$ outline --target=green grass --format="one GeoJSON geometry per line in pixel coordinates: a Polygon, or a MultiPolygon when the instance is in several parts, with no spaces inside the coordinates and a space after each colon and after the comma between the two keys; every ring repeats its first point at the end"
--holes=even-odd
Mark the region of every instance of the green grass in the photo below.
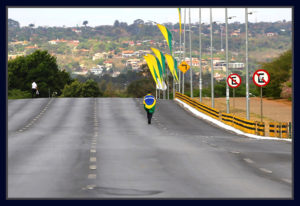
{"type": "Polygon", "coordinates": [[[31,98],[31,93],[27,91],[23,91],[16,89],[11,89],[13,90],[8,90],[8,99],[18,99],[31,98]]]}

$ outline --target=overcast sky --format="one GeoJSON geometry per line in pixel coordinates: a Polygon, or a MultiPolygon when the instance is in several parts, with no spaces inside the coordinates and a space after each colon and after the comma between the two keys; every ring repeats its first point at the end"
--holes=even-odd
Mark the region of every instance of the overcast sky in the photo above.
{"type": "MultiPolygon", "coordinates": [[[[71,27],[76,25],[81,26],[84,20],[87,20],[89,26],[107,25],[112,25],[115,20],[132,24],[134,20],[139,19],[146,21],[151,20],[160,23],[165,23],[167,22],[178,23],[178,12],[177,8],[8,8],[8,17],[19,22],[21,26],[27,26],[31,23],[35,24],[35,26],[64,26],[71,27]]],[[[248,8],[248,12],[255,12],[251,15],[249,15],[248,22],[273,22],[281,20],[292,21],[292,8],[248,8]]],[[[240,21],[242,24],[245,20],[245,8],[228,8],[228,16],[234,16],[236,17],[228,22],[240,21]]],[[[213,17],[213,21],[225,22],[225,8],[213,8],[212,11],[213,17]]],[[[199,22],[199,8],[191,8],[191,23],[199,22]]],[[[202,22],[207,23],[209,22],[209,8],[202,8],[202,22]]],[[[184,10],[182,7],[182,24],[184,20],[184,10]]],[[[187,10],[186,20],[188,21],[189,16],[188,7],[187,10]]]]}

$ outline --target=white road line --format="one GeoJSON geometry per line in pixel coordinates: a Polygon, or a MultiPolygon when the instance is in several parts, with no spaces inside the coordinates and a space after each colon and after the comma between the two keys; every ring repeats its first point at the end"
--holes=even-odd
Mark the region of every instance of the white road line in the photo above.
{"type": "Polygon", "coordinates": [[[95,188],[97,186],[95,185],[88,185],[86,188],[90,190],[95,188]]]}
{"type": "Polygon", "coordinates": [[[90,157],[90,162],[96,162],[96,157],[90,157]]]}
{"type": "Polygon", "coordinates": [[[272,172],[273,171],[263,168],[259,168],[260,170],[266,173],[267,173],[271,174],[272,172]]]}
{"type": "Polygon", "coordinates": [[[293,182],[289,179],[283,178],[281,180],[290,184],[293,182]]]}
{"type": "Polygon", "coordinates": [[[236,154],[240,154],[240,152],[238,151],[230,151],[231,153],[236,154]]]}
{"type": "Polygon", "coordinates": [[[88,177],[88,179],[96,179],[96,174],[89,174],[88,177]]]}
{"type": "Polygon", "coordinates": [[[91,154],[92,153],[96,153],[96,150],[94,149],[90,149],[91,154]]]}
{"type": "Polygon", "coordinates": [[[97,168],[97,166],[95,165],[91,165],[88,167],[92,170],[96,170],[97,168]]]}
{"type": "Polygon", "coordinates": [[[245,158],[242,160],[246,161],[246,162],[251,164],[255,162],[254,161],[248,158],[245,158]]]}

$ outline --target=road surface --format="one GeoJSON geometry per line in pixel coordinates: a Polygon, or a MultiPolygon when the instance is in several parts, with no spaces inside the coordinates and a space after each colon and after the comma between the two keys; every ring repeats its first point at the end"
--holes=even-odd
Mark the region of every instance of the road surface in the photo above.
{"type": "Polygon", "coordinates": [[[293,194],[292,169],[292,142],[253,139],[233,134],[194,117],[171,100],[158,100],[157,107],[152,124],[148,126],[146,116],[141,99],[119,98],[40,98],[38,99],[8,100],[8,146],[7,156],[8,162],[8,177],[7,181],[8,193],[8,198],[105,198],[109,199],[124,198],[144,198],[148,199],[161,198],[292,198],[293,194]]]}

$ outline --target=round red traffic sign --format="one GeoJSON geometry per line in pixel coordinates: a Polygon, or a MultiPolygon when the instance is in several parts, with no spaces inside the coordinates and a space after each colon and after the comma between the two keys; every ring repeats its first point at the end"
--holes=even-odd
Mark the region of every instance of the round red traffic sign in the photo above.
{"type": "Polygon", "coordinates": [[[270,82],[270,76],[268,72],[265,70],[261,69],[256,71],[255,71],[253,75],[253,81],[256,85],[260,87],[265,86],[270,82]]]}
{"type": "Polygon", "coordinates": [[[228,85],[232,88],[236,88],[240,86],[241,82],[241,77],[237,74],[230,74],[227,79],[227,81],[228,85]]]}

